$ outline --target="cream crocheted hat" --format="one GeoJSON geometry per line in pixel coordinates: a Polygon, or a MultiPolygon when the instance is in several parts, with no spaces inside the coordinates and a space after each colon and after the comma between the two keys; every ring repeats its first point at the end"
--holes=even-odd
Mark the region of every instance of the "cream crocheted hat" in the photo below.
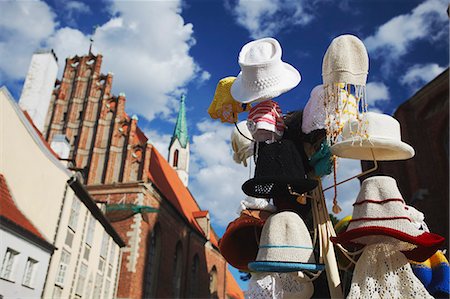
{"type": "Polygon", "coordinates": [[[237,123],[232,133],[231,138],[231,144],[233,151],[233,160],[238,164],[242,163],[246,168],[247,164],[247,159],[253,155],[254,147],[254,143],[252,140],[252,135],[248,129],[247,125],[247,121],[242,121],[237,123]]]}
{"type": "Polygon", "coordinates": [[[323,59],[322,70],[322,75],[324,84],[343,83],[357,85],[365,85],[367,78],[369,66],[369,60],[367,51],[361,40],[355,36],[351,35],[342,35],[334,38],[327,50],[323,59]]]}
{"type": "Polygon", "coordinates": [[[281,46],[277,40],[273,38],[264,38],[250,42],[243,46],[239,54],[239,63],[241,70],[231,88],[232,97],[236,100],[242,103],[247,103],[274,98],[290,90],[298,85],[301,80],[300,73],[292,66],[286,63],[281,60],[282,52],[281,46]]]}

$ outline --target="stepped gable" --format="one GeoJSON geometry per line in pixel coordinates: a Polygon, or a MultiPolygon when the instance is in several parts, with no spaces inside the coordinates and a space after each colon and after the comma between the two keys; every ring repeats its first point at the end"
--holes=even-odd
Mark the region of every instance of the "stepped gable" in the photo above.
{"type": "MultiPolygon", "coordinates": [[[[152,147],[151,153],[150,164],[149,179],[155,184],[158,189],[164,196],[185,218],[197,231],[204,235],[203,231],[200,227],[195,219],[201,210],[197,203],[188,189],[184,185],[178,176],[176,172],[168,163],[158,151],[156,148],[152,147]]],[[[212,232],[210,236],[210,241],[214,246],[218,247],[218,240],[216,235],[212,232]]]]}

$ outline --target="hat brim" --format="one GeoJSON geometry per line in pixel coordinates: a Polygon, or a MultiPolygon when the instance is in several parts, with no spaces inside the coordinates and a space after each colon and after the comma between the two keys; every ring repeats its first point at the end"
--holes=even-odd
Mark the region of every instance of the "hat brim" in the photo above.
{"type": "Polygon", "coordinates": [[[288,262],[266,261],[255,261],[249,263],[248,266],[249,269],[254,272],[278,272],[282,273],[291,272],[295,272],[304,270],[313,271],[321,271],[326,267],[322,264],[299,263],[297,262],[288,262]]]}
{"type": "Polygon", "coordinates": [[[252,178],[247,181],[242,185],[242,189],[245,194],[249,196],[264,198],[270,198],[278,196],[292,196],[287,186],[289,185],[291,186],[291,190],[299,194],[303,194],[304,193],[312,190],[317,187],[317,180],[311,179],[293,179],[292,177],[274,176],[272,177],[264,177],[252,178]],[[268,185],[273,184],[269,191],[265,192],[258,192],[257,189],[262,189],[256,187],[259,185],[268,185]]]}
{"type": "Polygon", "coordinates": [[[373,137],[374,138],[360,140],[356,138],[342,141],[335,144],[330,148],[332,153],[338,157],[361,160],[374,160],[370,149],[372,149],[376,160],[382,161],[401,160],[405,160],[411,158],[415,155],[414,149],[409,145],[404,142],[385,138],[373,137]]]}
{"type": "Polygon", "coordinates": [[[256,259],[258,251],[258,241],[265,221],[271,213],[267,211],[260,211],[260,215],[261,219],[245,215],[242,215],[238,218],[229,224],[223,236],[219,241],[219,249],[222,255],[226,259],[228,263],[239,270],[249,272],[248,263],[256,259]]]}
{"type": "Polygon", "coordinates": [[[283,67],[283,76],[280,81],[279,84],[272,86],[269,88],[256,91],[250,90],[244,86],[242,76],[242,72],[240,72],[236,79],[233,83],[231,87],[231,94],[233,98],[237,101],[241,103],[249,103],[267,99],[271,99],[276,97],[292,89],[298,85],[301,80],[301,76],[299,72],[292,66],[282,61],[283,67]]]}
{"type": "Polygon", "coordinates": [[[410,251],[405,251],[403,252],[408,259],[419,262],[424,261],[433,255],[444,242],[444,238],[436,234],[425,232],[417,236],[412,236],[401,231],[395,229],[384,227],[376,227],[373,226],[369,227],[363,227],[350,230],[340,234],[338,236],[330,238],[333,243],[338,243],[343,245],[352,244],[350,243],[360,244],[357,239],[362,237],[378,235],[392,237],[397,239],[417,246],[417,247],[410,251]]]}

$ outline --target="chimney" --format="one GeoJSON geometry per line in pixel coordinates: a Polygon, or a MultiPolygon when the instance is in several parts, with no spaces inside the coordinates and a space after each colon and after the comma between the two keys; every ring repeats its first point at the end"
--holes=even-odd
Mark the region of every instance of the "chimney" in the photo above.
{"type": "Polygon", "coordinates": [[[194,211],[192,214],[200,228],[202,229],[207,240],[210,240],[210,222],[209,211],[194,211]]]}
{"type": "Polygon", "coordinates": [[[52,49],[51,51],[38,51],[33,54],[28,72],[25,81],[19,103],[20,107],[28,113],[32,119],[36,127],[42,132],[44,128],[46,116],[47,114],[58,71],[57,59],[55,54],[52,49]]]}
{"type": "Polygon", "coordinates": [[[50,146],[51,146],[52,150],[62,159],[67,159],[69,158],[70,150],[70,145],[69,141],[65,135],[57,134],[58,135],[54,135],[53,139],[50,146]]]}

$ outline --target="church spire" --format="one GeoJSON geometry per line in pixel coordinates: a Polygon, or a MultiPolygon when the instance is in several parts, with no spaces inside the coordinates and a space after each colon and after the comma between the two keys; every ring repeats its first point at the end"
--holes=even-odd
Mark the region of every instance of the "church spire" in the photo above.
{"type": "Polygon", "coordinates": [[[185,103],[185,96],[184,93],[181,97],[180,103],[180,107],[178,116],[176,124],[172,138],[170,144],[169,148],[177,138],[178,139],[182,147],[182,148],[186,148],[188,141],[189,143],[189,138],[187,128],[186,118],[185,103]]]}

